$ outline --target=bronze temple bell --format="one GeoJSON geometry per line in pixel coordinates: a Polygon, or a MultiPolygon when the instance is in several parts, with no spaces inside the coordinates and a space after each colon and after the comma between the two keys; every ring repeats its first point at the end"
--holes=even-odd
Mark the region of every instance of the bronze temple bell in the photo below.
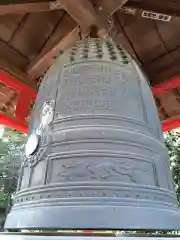
{"type": "Polygon", "coordinates": [[[53,66],[49,69],[39,90],[29,129],[29,133],[17,191],[12,209],[7,218],[5,228],[21,228],[98,229],[180,229],[180,212],[177,205],[177,201],[172,182],[167,150],[164,144],[162,132],[156,108],[148,82],[138,65],[122,47],[110,41],[105,41],[98,39],[88,39],[77,43],[58,58],[53,66]]]}

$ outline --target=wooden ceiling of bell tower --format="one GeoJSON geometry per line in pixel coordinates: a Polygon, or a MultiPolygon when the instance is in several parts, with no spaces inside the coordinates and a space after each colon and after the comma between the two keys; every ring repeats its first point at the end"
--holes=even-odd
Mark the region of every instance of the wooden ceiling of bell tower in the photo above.
{"type": "MultiPolygon", "coordinates": [[[[93,14],[91,10],[87,14],[85,3],[79,17],[74,16],[78,14],[78,5],[76,10],[71,10],[69,6],[73,1],[69,0],[70,4],[64,7],[64,0],[60,0],[58,10],[52,10],[52,7],[47,11],[49,5],[55,2],[42,1],[38,2],[34,1],[30,3],[26,1],[19,1],[19,4],[4,5],[0,4],[0,57],[21,70],[28,73],[32,77],[37,77],[43,74],[44,70],[47,68],[49,59],[39,66],[34,66],[49,52],[78,25],[81,24],[82,18],[89,23],[82,25],[83,30],[94,21],[100,22],[96,17],[100,14],[99,20],[105,19],[104,15],[111,14],[111,9],[108,13],[107,7],[103,7],[104,1],[109,9],[114,2],[118,5],[117,3],[122,1],[111,1],[107,4],[107,0],[93,0],[91,6],[95,8],[97,15],[93,14]]],[[[173,76],[179,73],[180,45],[180,1],[160,0],[128,0],[121,9],[116,8],[113,17],[117,34],[113,37],[116,41],[122,43],[126,49],[136,57],[142,64],[150,79],[153,84],[160,82],[173,76]],[[140,10],[144,10],[144,12],[156,11],[170,16],[169,20],[152,20],[149,13],[149,18],[143,17],[143,11],[140,15],[140,10]]],[[[75,33],[67,39],[78,38],[75,33]]],[[[89,1],[78,0],[79,4],[89,1]]]]}
{"type": "MultiPolygon", "coordinates": [[[[98,33],[100,37],[105,37],[108,33],[108,19],[114,24],[113,29],[114,29],[113,38],[116,42],[121,43],[139,62],[148,76],[152,85],[165,81],[179,74],[180,70],[180,0],[59,0],[55,1],[43,0],[38,1],[34,0],[8,0],[0,3],[0,69],[10,73],[35,88],[37,81],[41,75],[42,76],[48,67],[53,62],[53,57],[59,55],[60,51],[69,47],[77,40],[88,35],[90,26],[96,25],[98,29],[98,33]]],[[[157,95],[156,100],[161,119],[166,119],[175,115],[180,115],[180,96],[179,89],[177,88],[172,90],[164,95],[157,95]]]]}

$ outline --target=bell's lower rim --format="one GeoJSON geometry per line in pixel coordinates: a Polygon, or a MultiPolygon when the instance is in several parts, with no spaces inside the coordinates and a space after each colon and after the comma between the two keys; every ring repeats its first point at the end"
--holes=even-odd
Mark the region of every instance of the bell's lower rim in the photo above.
{"type": "Polygon", "coordinates": [[[29,229],[35,228],[38,229],[54,228],[61,229],[130,229],[134,230],[135,229],[170,230],[180,230],[180,211],[176,208],[163,209],[150,207],[134,206],[108,206],[104,207],[104,205],[100,206],[91,206],[87,204],[86,206],[51,206],[21,209],[17,211],[12,211],[7,217],[5,225],[5,228],[10,229],[22,228],[29,229]]]}

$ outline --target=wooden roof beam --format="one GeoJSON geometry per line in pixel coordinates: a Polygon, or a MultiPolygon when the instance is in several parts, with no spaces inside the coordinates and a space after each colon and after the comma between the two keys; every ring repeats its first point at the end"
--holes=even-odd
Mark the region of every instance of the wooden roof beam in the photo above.
{"type": "Polygon", "coordinates": [[[36,78],[45,74],[44,73],[47,69],[52,63],[53,57],[57,56],[59,55],[61,50],[67,49],[69,46],[73,45],[74,42],[80,40],[79,35],[79,29],[74,22],[73,20],[73,23],[71,18],[67,16],[65,16],[63,22],[60,23],[59,26],[49,40],[46,45],[41,52],[29,65],[27,69],[27,74],[32,77],[36,78]],[[62,31],[62,26],[66,23],[67,27],[63,29],[65,31],[62,31]],[[51,42],[55,43],[53,47],[51,42]],[[67,24],[67,20],[70,23],[68,24],[67,24]],[[59,38],[58,42],[56,39],[59,38]],[[55,38],[56,41],[54,41],[55,38]]]}
{"type": "MultiPolygon", "coordinates": [[[[180,47],[178,47],[173,50],[151,62],[146,65],[144,65],[144,68],[148,74],[150,78],[151,79],[153,80],[152,84],[156,84],[171,78],[175,76],[180,74],[180,62],[179,64],[180,59],[179,55],[180,51],[180,47]]],[[[180,85],[180,84],[178,81],[179,85],[180,85]]]]}
{"type": "Polygon", "coordinates": [[[130,0],[125,4],[123,8],[121,8],[122,13],[130,14],[134,16],[134,17],[138,17],[147,18],[158,21],[163,21],[167,23],[172,23],[179,24],[180,22],[180,11],[178,7],[178,3],[177,3],[170,1],[165,0],[161,1],[154,1],[150,0],[142,1],[130,0]]]}
{"type": "Polygon", "coordinates": [[[176,15],[180,15],[180,11],[178,7],[179,5],[178,1],[161,0],[155,1],[149,0],[143,1],[131,0],[127,2],[125,6],[128,7],[133,7],[137,9],[145,9],[150,11],[161,12],[165,14],[176,15]]]}
{"type": "MultiPolygon", "coordinates": [[[[75,15],[77,14],[75,12],[77,7],[79,12],[80,11],[84,9],[83,8],[79,9],[78,4],[78,2],[69,0],[65,1],[66,0],[54,0],[54,1],[34,2],[17,3],[7,4],[0,4],[0,15],[9,14],[24,13],[38,12],[49,11],[58,10],[63,8],[67,10],[70,14],[72,17],[79,18],[78,13],[76,17],[75,15]],[[73,10],[72,7],[75,6],[73,10]]],[[[120,7],[128,1],[129,0],[120,0],[122,1],[116,0],[112,1],[104,0],[97,0],[96,3],[99,6],[103,6],[105,11],[111,11],[112,15],[120,7]]],[[[81,3],[83,7],[90,7],[91,12],[93,12],[94,11],[91,3],[86,0],[86,1],[81,0],[81,3]]]]}
{"type": "Polygon", "coordinates": [[[101,19],[95,10],[92,4],[89,0],[78,0],[74,1],[70,0],[58,0],[58,1],[61,5],[67,12],[77,23],[81,28],[82,34],[87,35],[89,34],[91,26],[96,26],[98,30],[97,34],[102,38],[107,37],[108,33],[107,34],[106,28],[101,19]]]}
{"type": "Polygon", "coordinates": [[[70,0],[57,0],[60,4],[67,12],[81,27],[82,31],[85,31],[85,35],[86,34],[92,25],[97,26],[98,30],[100,30],[96,33],[102,38],[107,37],[108,33],[105,24],[109,15],[113,15],[115,11],[116,11],[122,7],[128,0],[110,0],[112,1],[106,0],[98,0],[94,3],[99,7],[95,11],[94,7],[90,1],[91,0],[78,0],[74,1],[70,0]]]}
{"type": "MultiPolygon", "coordinates": [[[[77,4],[76,4],[71,1],[68,2],[63,0],[57,0],[55,1],[37,2],[29,3],[25,3],[5,4],[1,4],[0,7],[0,15],[11,14],[16,14],[20,13],[24,14],[27,13],[40,12],[58,10],[64,8],[68,10],[66,11],[72,10],[72,9],[73,8],[69,9],[69,2],[72,6],[73,3],[77,8],[77,4]]],[[[98,0],[97,2],[98,6],[103,6],[105,11],[111,11],[111,15],[112,14],[116,11],[124,4],[129,0],[120,0],[122,1],[116,0],[112,1],[102,0],[98,0]]],[[[76,19],[77,16],[74,16],[74,14],[75,8],[71,13],[69,12],[72,17],[76,19]]],[[[90,7],[92,11],[92,4],[90,7]]],[[[83,4],[87,4],[83,1],[83,4]]]]}
{"type": "Polygon", "coordinates": [[[106,0],[95,0],[95,3],[98,7],[100,11],[104,11],[107,15],[112,15],[118,10],[123,7],[123,5],[127,3],[129,1],[127,0],[112,0],[114,1],[106,0]]]}
{"type": "Polygon", "coordinates": [[[23,82],[29,86],[35,89],[37,88],[37,81],[33,79],[25,73],[20,70],[20,69],[9,63],[9,62],[2,58],[0,58],[0,71],[1,71],[5,72],[9,74],[17,79],[18,79],[22,82],[23,82]]]}
{"type": "MultiPolygon", "coordinates": [[[[112,15],[115,12],[120,9],[123,13],[128,14],[134,15],[136,17],[151,18],[151,19],[175,23],[180,23],[180,12],[177,7],[177,3],[166,1],[167,2],[158,1],[154,2],[150,0],[145,1],[125,0],[120,0],[122,1],[116,0],[112,1],[106,0],[94,0],[95,4],[101,9],[108,13],[110,11],[112,15]],[[164,17],[160,16],[161,19],[157,19],[156,13],[160,13],[162,15],[168,15],[164,17]],[[122,4],[124,6],[122,9],[122,4]],[[146,15],[148,11],[148,16],[146,15]]],[[[0,4],[0,15],[9,14],[16,14],[20,13],[24,14],[27,13],[38,12],[58,10],[63,8],[66,9],[73,18],[82,25],[78,13],[75,9],[79,8],[75,1],[67,0],[69,1],[61,0],[54,0],[56,1],[35,2],[31,3],[27,3],[0,4]],[[73,6],[74,4],[75,8],[73,6]]],[[[83,5],[86,6],[88,1],[82,1],[83,5]]],[[[93,10],[91,5],[90,9],[93,10]]],[[[84,9],[79,9],[82,10],[84,9]]]]}
{"type": "Polygon", "coordinates": [[[150,72],[148,68],[149,67],[145,67],[145,69],[147,73],[150,78],[151,79],[153,80],[152,84],[158,84],[169,79],[169,78],[173,78],[175,76],[179,76],[180,74],[180,64],[178,60],[177,62],[173,62],[175,63],[168,67],[167,67],[162,70],[160,70],[157,72],[150,72]]]}
{"type": "Polygon", "coordinates": [[[4,4],[0,4],[0,15],[9,14],[17,14],[21,13],[21,14],[37,12],[51,11],[55,10],[62,9],[62,6],[57,2],[59,1],[47,1],[45,2],[41,2],[25,3],[21,2],[23,3],[4,4]]]}
{"type": "MultiPolygon", "coordinates": [[[[79,40],[79,31],[78,26],[72,26],[75,24],[71,22],[72,29],[65,29],[66,33],[64,33],[64,38],[60,37],[59,41],[52,47],[47,50],[43,49],[42,51],[28,67],[27,70],[28,75],[34,77],[38,77],[42,75],[45,71],[52,63],[52,57],[59,55],[59,51],[62,49],[66,49],[72,45],[75,41],[79,40]]],[[[101,12],[97,13],[96,12],[88,0],[79,0],[75,1],[67,0],[60,0],[60,4],[62,4],[63,8],[79,23],[85,32],[90,25],[96,25],[99,29],[98,33],[100,37],[104,37],[107,33],[105,27],[101,21],[101,17],[104,13],[101,14],[101,12]],[[79,12],[76,10],[80,9],[79,12]]],[[[125,1],[124,0],[120,1],[115,0],[111,0],[112,5],[115,6],[121,7],[125,1]]],[[[113,13],[115,8],[114,7],[110,8],[110,3],[108,7],[105,5],[109,15],[113,13]]],[[[60,23],[60,28],[62,28],[63,23],[60,23]]],[[[108,4],[108,1],[104,1],[104,4],[108,4]]],[[[66,21],[63,22],[66,24],[66,21]]],[[[102,3],[103,5],[103,0],[102,3]]]]}

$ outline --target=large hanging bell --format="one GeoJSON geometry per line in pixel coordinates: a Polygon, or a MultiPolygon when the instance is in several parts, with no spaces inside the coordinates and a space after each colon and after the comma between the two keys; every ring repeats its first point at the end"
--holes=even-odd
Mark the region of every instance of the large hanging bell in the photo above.
{"type": "Polygon", "coordinates": [[[54,65],[49,69],[39,90],[29,129],[29,137],[25,150],[24,162],[22,166],[18,187],[13,206],[6,220],[6,228],[29,228],[98,229],[180,229],[180,213],[173,187],[167,152],[164,142],[159,119],[151,91],[146,78],[138,65],[122,47],[111,42],[98,39],[90,39],[78,42],[57,59],[54,65]]]}

